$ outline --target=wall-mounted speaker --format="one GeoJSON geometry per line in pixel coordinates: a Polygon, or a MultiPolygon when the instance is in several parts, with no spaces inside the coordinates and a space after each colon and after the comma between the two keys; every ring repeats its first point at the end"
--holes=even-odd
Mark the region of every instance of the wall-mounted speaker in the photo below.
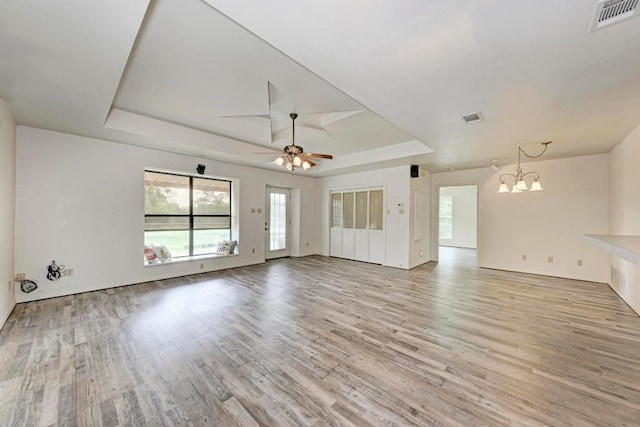
{"type": "Polygon", "coordinates": [[[410,170],[410,174],[411,178],[416,178],[420,176],[419,165],[411,165],[410,170]]]}

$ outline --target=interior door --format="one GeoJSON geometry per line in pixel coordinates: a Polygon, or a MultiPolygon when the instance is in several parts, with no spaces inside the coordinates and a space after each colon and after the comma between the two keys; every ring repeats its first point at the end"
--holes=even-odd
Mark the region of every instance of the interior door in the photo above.
{"type": "Polygon", "coordinates": [[[272,188],[268,187],[266,193],[265,222],[265,240],[266,246],[265,255],[265,259],[270,259],[289,256],[290,252],[289,237],[289,230],[290,222],[289,213],[290,193],[288,189],[272,188]]]}

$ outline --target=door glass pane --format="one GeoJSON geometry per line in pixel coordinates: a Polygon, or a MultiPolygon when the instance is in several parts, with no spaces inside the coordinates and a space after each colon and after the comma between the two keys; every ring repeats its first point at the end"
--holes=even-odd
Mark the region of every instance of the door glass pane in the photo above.
{"type": "Polygon", "coordinates": [[[331,227],[342,227],[342,193],[337,194],[332,194],[332,215],[331,219],[332,219],[331,227]]]}
{"type": "Polygon", "coordinates": [[[383,190],[374,190],[370,192],[370,199],[369,208],[370,212],[369,217],[369,229],[374,230],[383,230],[383,190]]]}
{"type": "Polygon", "coordinates": [[[231,215],[231,183],[226,181],[222,181],[207,179],[193,178],[193,211],[194,215],[231,215]]]}
{"type": "Polygon", "coordinates": [[[355,229],[367,229],[367,192],[365,191],[363,192],[356,192],[356,208],[355,229]]]}
{"type": "Polygon", "coordinates": [[[150,172],[145,172],[145,215],[162,214],[166,215],[179,214],[189,214],[189,177],[150,172]]]}
{"type": "Polygon", "coordinates": [[[344,193],[343,196],[344,209],[343,214],[343,227],[351,229],[354,228],[354,193],[344,193]]]}
{"type": "Polygon", "coordinates": [[[287,205],[286,194],[270,193],[270,216],[269,235],[270,251],[286,249],[286,245],[287,205]]]}

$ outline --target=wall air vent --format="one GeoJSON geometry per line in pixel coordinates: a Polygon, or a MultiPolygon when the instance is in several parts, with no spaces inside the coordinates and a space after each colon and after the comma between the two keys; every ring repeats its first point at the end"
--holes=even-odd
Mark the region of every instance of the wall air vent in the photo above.
{"type": "Polygon", "coordinates": [[[620,295],[624,295],[625,293],[626,284],[625,275],[619,270],[613,266],[610,266],[611,275],[610,280],[610,287],[620,295]]]}
{"type": "Polygon", "coordinates": [[[601,0],[596,4],[596,9],[590,31],[592,32],[604,27],[621,21],[638,15],[638,5],[640,0],[601,0]]]}
{"type": "MultiPolygon", "coordinates": [[[[479,112],[476,112],[465,115],[462,116],[462,120],[466,123],[472,123],[479,122],[484,120],[482,114],[479,112]]],[[[635,0],[638,1],[640,0],[635,0]]]]}

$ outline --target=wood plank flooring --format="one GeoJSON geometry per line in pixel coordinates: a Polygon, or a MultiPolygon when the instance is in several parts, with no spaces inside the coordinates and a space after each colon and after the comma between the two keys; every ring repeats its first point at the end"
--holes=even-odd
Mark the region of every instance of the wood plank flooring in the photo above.
{"type": "Polygon", "coordinates": [[[473,264],[473,251],[458,250],[455,256],[408,271],[318,256],[270,261],[264,264],[17,305],[0,335],[0,426],[151,426],[422,425],[468,426],[483,425],[562,425],[640,426],[640,319],[606,285],[480,269],[473,264]]]}

